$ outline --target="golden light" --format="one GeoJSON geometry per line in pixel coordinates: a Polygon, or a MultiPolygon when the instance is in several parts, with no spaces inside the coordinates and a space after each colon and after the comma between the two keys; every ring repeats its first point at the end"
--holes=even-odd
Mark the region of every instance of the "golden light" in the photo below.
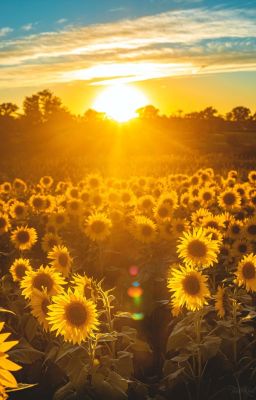
{"type": "Polygon", "coordinates": [[[106,113],[108,117],[109,117],[119,122],[125,122],[137,116],[136,111],[139,108],[144,106],[148,104],[149,102],[147,98],[141,91],[134,87],[122,84],[123,85],[114,85],[104,90],[96,99],[92,107],[97,111],[106,113]]]}

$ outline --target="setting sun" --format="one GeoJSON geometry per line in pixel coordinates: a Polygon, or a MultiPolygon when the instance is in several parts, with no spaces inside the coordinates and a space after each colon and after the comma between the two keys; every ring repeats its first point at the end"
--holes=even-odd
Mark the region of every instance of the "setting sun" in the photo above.
{"type": "Polygon", "coordinates": [[[137,116],[136,111],[139,108],[144,106],[149,103],[147,97],[139,90],[131,86],[125,85],[114,85],[104,90],[96,99],[92,107],[97,111],[101,112],[105,112],[107,116],[119,122],[125,122],[137,116]]]}

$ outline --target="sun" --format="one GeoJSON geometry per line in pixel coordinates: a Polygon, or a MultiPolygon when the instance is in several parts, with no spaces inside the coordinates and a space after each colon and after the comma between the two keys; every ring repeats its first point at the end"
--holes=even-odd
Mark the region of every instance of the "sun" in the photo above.
{"type": "Polygon", "coordinates": [[[147,97],[141,91],[134,87],[122,84],[123,85],[116,85],[109,87],[100,93],[100,94],[95,100],[93,107],[96,111],[103,112],[110,118],[111,118],[118,122],[125,122],[137,116],[136,111],[137,109],[146,105],[149,103],[147,97]]]}

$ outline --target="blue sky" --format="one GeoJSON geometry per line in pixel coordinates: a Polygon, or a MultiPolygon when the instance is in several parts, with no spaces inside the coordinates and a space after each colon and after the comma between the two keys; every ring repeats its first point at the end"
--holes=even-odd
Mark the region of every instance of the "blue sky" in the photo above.
{"type": "MultiPolygon", "coordinates": [[[[100,87],[118,82],[148,85],[152,88],[154,81],[156,92],[159,79],[164,80],[168,88],[173,79],[184,77],[189,90],[189,81],[194,88],[194,77],[197,77],[198,87],[205,85],[212,88],[212,82],[221,81],[221,75],[228,82],[235,92],[235,99],[244,93],[244,85],[248,90],[248,105],[256,108],[254,97],[256,81],[256,0],[231,1],[205,0],[99,0],[10,0],[6,1],[0,0],[0,96],[11,100],[20,101],[20,96],[43,87],[60,87],[60,93],[66,87],[68,93],[71,85],[77,88],[77,83],[87,88],[88,92],[95,91],[100,87]]],[[[219,93],[220,103],[224,101],[221,86],[216,85],[215,94],[219,93]]],[[[211,92],[204,94],[206,102],[211,100],[211,92]]],[[[231,97],[225,94],[229,105],[231,97]]],[[[177,84],[173,84],[178,92],[177,84]]]]}

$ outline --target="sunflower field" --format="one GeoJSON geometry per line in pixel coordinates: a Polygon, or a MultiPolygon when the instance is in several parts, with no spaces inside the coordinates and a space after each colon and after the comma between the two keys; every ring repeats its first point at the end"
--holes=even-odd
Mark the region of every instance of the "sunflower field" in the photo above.
{"type": "Polygon", "coordinates": [[[256,197],[256,171],[252,169],[243,177],[236,169],[220,174],[209,168],[201,168],[192,173],[176,173],[157,177],[142,175],[124,179],[91,173],[78,180],[57,180],[46,174],[36,182],[18,178],[0,183],[0,399],[53,400],[101,400],[228,399],[256,399],[256,393],[256,197]]]}

